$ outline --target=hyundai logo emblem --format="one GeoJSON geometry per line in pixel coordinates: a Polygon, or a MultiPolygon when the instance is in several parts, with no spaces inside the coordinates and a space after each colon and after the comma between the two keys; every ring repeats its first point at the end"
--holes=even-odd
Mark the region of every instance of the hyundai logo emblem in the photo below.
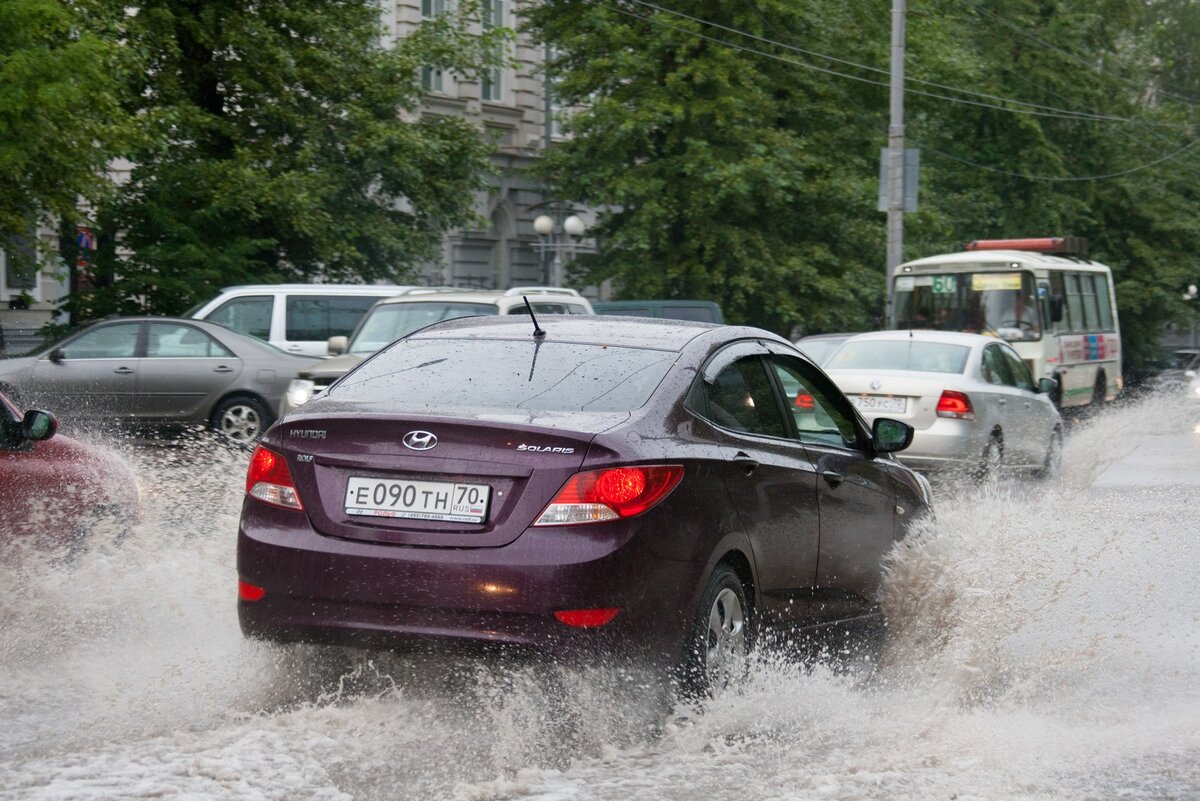
{"type": "Polygon", "coordinates": [[[415,430],[409,432],[403,437],[402,442],[406,447],[413,450],[422,451],[431,449],[437,445],[438,439],[436,435],[427,431],[415,430]]]}
{"type": "Polygon", "coordinates": [[[870,382],[870,390],[879,390],[882,386],[882,381],[878,379],[875,379],[870,382]]]}

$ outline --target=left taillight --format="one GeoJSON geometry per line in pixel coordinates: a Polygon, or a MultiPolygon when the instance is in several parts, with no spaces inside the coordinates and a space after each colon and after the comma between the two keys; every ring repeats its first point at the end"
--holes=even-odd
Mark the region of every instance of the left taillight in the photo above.
{"type": "Polygon", "coordinates": [[[253,497],[270,504],[289,509],[301,510],[302,506],[286,461],[284,457],[260,445],[255,450],[251,459],[246,482],[246,492],[253,497]]]}
{"type": "Polygon", "coordinates": [[[679,484],[684,472],[683,465],[651,465],[607,468],[577,473],[571,477],[535,521],[534,526],[560,526],[602,522],[640,515],[660,502],[679,484]]]}

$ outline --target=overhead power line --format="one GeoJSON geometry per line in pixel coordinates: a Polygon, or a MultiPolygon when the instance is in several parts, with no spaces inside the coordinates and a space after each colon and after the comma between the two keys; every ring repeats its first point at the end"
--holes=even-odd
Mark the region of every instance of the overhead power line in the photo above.
{"type": "Polygon", "coordinates": [[[1131,168],[1111,173],[1085,176],[1041,176],[1025,174],[975,162],[923,145],[922,150],[967,166],[986,171],[1031,181],[1046,182],[1079,182],[1105,180],[1120,177],[1145,170],[1176,158],[1200,143],[1200,137],[1187,143],[1175,150],[1153,161],[1131,168]]]}
{"type": "MultiPolygon", "coordinates": [[[[1178,127],[1167,123],[1148,123],[1132,118],[1052,107],[1011,98],[983,93],[917,78],[908,77],[907,82],[967,96],[1010,104],[1004,106],[908,88],[907,93],[964,104],[991,108],[1009,112],[1064,119],[1161,125],[1165,127],[1178,127]]],[[[644,0],[627,0],[637,5],[774,47],[885,76],[890,74],[887,70],[785,43],[678,11],[644,0]]],[[[668,24],[648,16],[633,13],[614,4],[611,8],[629,16],[745,51],[793,64],[808,69],[873,85],[887,87],[888,83],[781,57],[774,54],[668,24]]]]}

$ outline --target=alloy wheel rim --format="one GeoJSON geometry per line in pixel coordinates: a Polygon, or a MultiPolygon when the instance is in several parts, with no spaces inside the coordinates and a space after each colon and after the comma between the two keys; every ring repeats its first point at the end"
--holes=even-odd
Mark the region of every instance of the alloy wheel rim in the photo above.
{"type": "Polygon", "coordinates": [[[232,407],[226,411],[221,420],[221,430],[224,435],[237,442],[249,442],[257,436],[261,428],[261,421],[256,410],[251,407],[242,405],[232,407]]]}
{"type": "Polygon", "coordinates": [[[705,656],[705,665],[711,686],[717,689],[728,687],[733,681],[735,673],[746,654],[745,615],[740,599],[732,589],[724,588],[719,592],[714,600],[708,617],[705,656]]]}

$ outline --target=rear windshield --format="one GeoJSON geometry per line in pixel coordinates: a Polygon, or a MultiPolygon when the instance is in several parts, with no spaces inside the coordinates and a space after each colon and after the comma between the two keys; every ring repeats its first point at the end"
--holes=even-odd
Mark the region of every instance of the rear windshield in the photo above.
{"type": "Polygon", "coordinates": [[[349,349],[350,353],[371,354],[394,341],[425,326],[448,319],[472,316],[499,314],[498,308],[493,304],[458,302],[408,302],[404,303],[381,304],[368,313],[350,344],[349,349]]]}
{"type": "Polygon", "coordinates": [[[382,400],[394,398],[404,406],[427,407],[434,410],[493,408],[511,410],[624,412],[644,405],[678,356],[676,352],[571,343],[536,343],[532,337],[524,341],[466,340],[405,340],[366,362],[329,393],[342,400],[382,400]]]}
{"type": "Polygon", "coordinates": [[[963,373],[970,350],[968,346],[925,342],[914,340],[868,340],[848,341],[835,353],[824,366],[828,369],[852,369],[907,370],[923,372],[952,373],[963,373]]]}

